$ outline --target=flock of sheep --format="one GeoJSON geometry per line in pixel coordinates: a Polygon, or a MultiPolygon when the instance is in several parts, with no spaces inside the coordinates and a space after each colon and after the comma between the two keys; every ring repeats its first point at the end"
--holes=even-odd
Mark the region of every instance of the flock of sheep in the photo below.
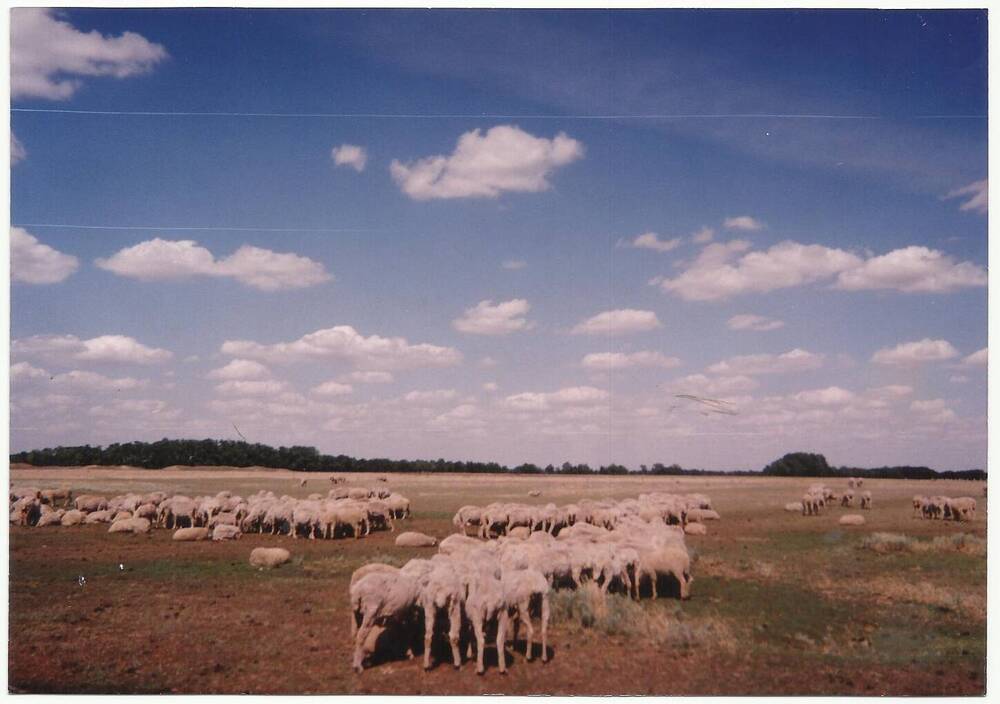
{"type": "Polygon", "coordinates": [[[475,645],[477,673],[483,674],[486,634],[494,632],[499,671],[506,672],[505,645],[509,631],[516,643],[518,626],[526,626],[526,660],[533,656],[533,613],[540,619],[542,662],[546,662],[550,591],[595,583],[603,593],[619,590],[637,600],[645,583],[653,599],[658,596],[657,584],[662,578],[677,582],[680,599],[688,598],[693,580],[684,527],[717,516],[708,497],[652,493],[621,501],[586,501],[561,507],[517,504],[491,504],[485,507],[463,506],[452,520],[459,532],[442,540],[435,555],[429,559],[412,559],[401,568],[381,563],[365,564],[352,575],[350,590],[352,632],[355,640],[352,666],[361,673],[366,657],[378,651],[381,634],[393,632],[387,643],[411,644],[421,616],[424,623],[424,668],[431,667],[431,645],[436,631],[447,632],[454,667],[461,667],[461,641],[465,638],[470,659],[475,645]],[[478,537],[466,535],[471,527],[478,537]]]}
{"type": "Polygon", "coordinates": [[[939,519],[959,521],[975,520],[977,501],[971,497],[952,498],[943,496],[936,496],[928,497],[920,495],[915,495],[912,502],[914,513],[926,519],[939,519]]]}
{"type": "MultiPolygon", "coordinates": [[[[839,501],[841,507],[853,507],[855,498],[859,498],[861,510],[872,510],[872,495],[870,491],[859,491],[855,494],[855,489],[860,489],[863,484],[863,478],[849,478],[848,487],[838,496],[834,490],[821,483],[810,485],[800,502],[792,502],[785,505],[785,510],[791,512],[800,512],[805,516],[819,515],[827,505],[834,505],[839,501]]],[[[859,523],[864,523],[862,519],[859,523]]]]}
{"type": "Polygon", "coordinates": [[[406,497],[383,488],[332,488],[326,497],[316,493],[303,500],[262,490],[246,498],[224,491],[212,496],[192,497],[155,492],[144,494],[129,493],[108,498],[99,495],[85,494],[75,497],[68,490],[42,490],[32,487],[13,487],[10,492],[10,522],[22,526],[72,525],[102,523],[110,524],[109,532],[148,533],[154,527],[173,529],[175,540],[229,540],[250,532],[289,535],[294,538],[330,538],[351,534],[357,539],[377,529],[394,530],[393,520],[410,517],[410,502],[406,497]]]}

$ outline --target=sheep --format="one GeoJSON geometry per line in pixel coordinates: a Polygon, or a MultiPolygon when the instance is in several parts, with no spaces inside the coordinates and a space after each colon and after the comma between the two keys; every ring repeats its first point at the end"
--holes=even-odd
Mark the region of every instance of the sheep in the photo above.
{"type": "Polygon", "coordinates": [[[68,507],[72,499],[72,492],[67,489],[46,489],[39,492],[39,498],[42,502],[50,505],[54,507],[56,504],[61,502],[64,507],[68,507]]]}
{"type": "Polygon", "coordinates": [[[177,529],[172,536],[172,540],[177,541],[196,541],[205,540],[210,537],[210,532],[208,528],[202,526],[200,527],[190,527],[177,529]]]}
{"type": "Polygon", "coordinates": [[[652,598],[657,599],[657,583],[659,578],[663,576],[672,576],[679,584],[679,595],[682,600],[688,599],[690,595],[690,586],[694,579],[690,572],[690,558],[685,548],[674,546],[666,546],[656,549],[639,549],[640,561],[640,572],[636,577],[637,581],[643,577],[648,578],[651,584],[652,598]]]}
{"type": "Polygon", "coordinates": [[[842,494],[841,501],[841,507],[853,507],[853,503],[855,496],[853,490],[847,490],[842,494]]]}
{"type": "Polygon", "coordinates": [[[102,496],[85,494],[77,497],[74,503],[76,509],[87,513],[95,511],[107,509],[108,505],[107,499],[102,496]]]}
{"type": "Polygon", "coordinates": [[[351,617],[351,629],[355,639],[355,646],[352,665],[356,672],[362,673],[365,653],[365,644],[372,630],[377,626],[405,628],[411,624],[420,596],[420,586],[417,580],[401,572],[396,574],[377,572],[366,575],[350,587],[351,617]]]}
{"type": "Polygon", "coordinates": [[[464,534],[469,526],[476,527],[480,526],[482,511],[481,507],[468,505],[460,508],[456,513],[453,519],[453,525],[464,534]]]}
{"type": "Polygon", "coordinates": [[[448,634],[453,657],[454,669],[459,669],[461,665],[461,657],[459,649],[459,640],[461,625],[461,604],[464,594],[463,586],[454,571],[447,565],[442,565],[431,572],[421,587],[419,595],[419,606],[423,610],[425,624],[424,647],[424,670],[431,669],[431,645],[438,612],[446,610],[449,626],[448,634]]]}
{"type": "Polygon", "coordinates": [[[400,519],[409,518],[411,514],[410,504],[410,500],[403,496],[397,493],[392,493],[384,500],[392,513],[394,518],[400,519]]]}
{"type": "Polygon", "coordinates": [[[436,538],[420,533],[411,531],[402,533],[396,537],[395,544],[400,547],[434,547],[437,543],[436,538]]]}
{"type": "Polygon", "coordinates": [[[43,505],[38,498],[31,496],[25,496],[15,501],[12,507],[11,522],[24,526],[32,526],[36,524],[41,515],[41,510],[43,505]]]}
{"type": "Polygon", "coordinates": [[[957,521],[968,520],[974,520],[977,504],[975,499],[971,497],[960,497],[950,500],[949,505],[952,518],[957,521]]]}
{"type": "Polygon", "coordinates": [[[854,526],[863,525],[865,521],[864,517],[858,514],[847,514],[840,517],[839,522],[840,525],[849,525],[854,526]]]}
{"type": "Polygon", "coordinates": [[[531,533],[530,529],[525,526],[519,526],[509,530],[506,536],[510,538],[521,539],[523,540],[528,538],[531,533]]]}
{"type": "Polygon", "coordinates": [[[128,517],[112,522],[108,532],[113,533],[123,532],[137,534],[150,533],[151,523],[147,518],[136,518],[128,517]]]}
{"type": "Polygon", "coordinates": [[[242,534],[240,530],[236,525],[228,524],[216,524],[212,530],[211,537],[213,541],[217,541],[239,539],[242,534]]]}
{"type": "Polygon", "coordinates": [[[872,507],[872,496],[870,491],[865,491],[861,493],[860,506],[861,509],[870,510],[872,507]]]}
{"type": "Polygon", "coordinates": [[[533,497],[539,497],[542,493],[538,490],[532,490],[528,492],[528,496],[533,497]]]}
{"type": "Polygon", "coordinates": [[[65,509],[57,509],[57,510],[41,514],[35,527],[42,527],[52,525],[61,525],[61,520],[65,512],[65,509]]]}
{"type": "Polygon", "coordinates": [[[360,488],[349,488],[347,494],[347,498],[355,500],[364,500],[370,497],[370,493],[368,489],[360,488]]]}
{"type": "Polygon", "coordinates": [[[821,502],[821,496],[814,493],[807,493],[802,497],[803,515],[818,515],[820,510],[821,502]]]}
{"type": "Polygon", "coordinates": [[[482,542],[473,538],[458,534],[452,534],[443,539],[438,546],[439,553],[447,555],[454,554],[483,546],[482,542]]]}
{"type": "Polygon", "coordinates": [[[704,524],[698,523],[688,523],[684,528],[684,533],[692,535],[707,535],[707,530],[704,524]]]}
{"type": "Polygon", "coordinates": [[[62,526],[70,526],[82,524],[86,515],[83,511],[77,510],[69,510],[62,516],[61,523],[62,526]]]}
{"type": "Polygon", "coordinates": [[[108,523],[112,523],[112,513],[108,509],[103,511],[97,511],[87,514],[84,520],[84,524],[108,523]]]}
{"type": "Polygon", "coordinates": [[[133,517],[132,511],[122,510],[118,510],[114,515],[111,520],[112,523],[116,522],[116,521],[129,519],[133,517]]]}
{"type": "Polygon", "coordinates": [[[477,674],[481,675],[485,672],[484,657],[485,636],[488,629],[492,624],[496,623],[496,646],[499,672],[506,675],[506,661],[505,646],[509,617],[503,583],[495,576],[480,570],[469,582],[464,607],[466,616],[470,622],[475,637],[477,662],[476,667],[477,674]]]}
{"type": "Polygon", "coordinates": [[[151,521],[155,521],[157,517],[157,507],[151,503],[143,503],[137,507],[133,513],[133,516],[139,518],[144,518],[151,521]]]}
{"type": "Polygon", "coordinates": [[[914,495],[912,499],[912,504],[913,510],[915,515],[919,516],[921,513],[921,508],[923,504],[927,499],[927,497],[920,495],[914,495]]]}
{"type": "Polygon", "coordinates": [[[378,572],[382,572],[390,574],[397,574],[401,570],[397,567],[383,563],[369,563],[359,568],[352,573],[350,584],[352,586],[365,576],[372,573],[378,572]]]}
{"type": "Polygon", "coordinates": [[[291,559],[291,555],[289,551],[283,548],[273,548],[259,547],[252,550],[249,560],[250,564],[261,569],[268,568],[275,568],[287,562],[291,559]]]}
{"type": "Polygon", "coordinates": [[[501,581],[504,597],[513,626],[513,636],[516,643],[518,625],[523,622],[527,628],[526,660],[530,661],[533,656],[533,643],[534,629],[531,618],[530,609],[533,601],[540,602],[542,661],[547,663],[547,631],[550,612],[549,599],[550,584],[541,573],[533,569],[504,572],[501,581]]]}

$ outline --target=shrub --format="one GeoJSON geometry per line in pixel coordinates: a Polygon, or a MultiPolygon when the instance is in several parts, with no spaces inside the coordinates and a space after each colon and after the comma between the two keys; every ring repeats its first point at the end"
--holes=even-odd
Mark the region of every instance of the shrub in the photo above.
{"type": "Polygon", "coordinates": [[[986,541],[972,534],[964,533],[957,533],[945,536],[939,536],[927,541],[918,540],[902,534],[876,532],[864,538],[861,543],[861,548],[872,550],[879,553],[904,552],[960,552],[973,555],[986,555],[986,541]]]}

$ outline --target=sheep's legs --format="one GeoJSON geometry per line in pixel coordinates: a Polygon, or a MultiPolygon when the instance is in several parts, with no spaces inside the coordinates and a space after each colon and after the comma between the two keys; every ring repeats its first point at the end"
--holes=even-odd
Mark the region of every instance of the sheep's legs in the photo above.
{"type": "Polygon", "coordinates": [[[534,630],[529,609],[530,605],[530,596],[529,599],[524,600],[519,607],[519,616],[523,615],[524,620],[527,632],[526,649],[526,660],[531,661],[533,654],[533,642],[534,630]]]}
{"type": "Polygon", "coordinates": [[[499,670],[501,674],[506,674],[506,663],[505,650],[506,632],[509,618],[506,612],[502,612],[498,620],[497,639],[496,639],[498,659],[499,670]]]}
{"type": "Polygon", "coordinates": [[[353,666],[356,672],[360,674],[363,670],[363,662],[365,653],[364,648],[365,643],[374,626],[374,615],[366,612],[360,626],[357,631],[355,638],[355,648],[353,666]]]}
{"type": "Polygon", "coordinates": [[[424,662],[423,666],[425,670],[430,669],[431,663],[431,650],[433,634],[436,617],[436,608],[432,603],[429,607],[424,607],[425,632],[424,637],[424,662]]]}
{"type": "Polygon", "coordinates": [[[472,619],[472,623],[477,647],[477,663],[476,668],[477,674],[481,675],[485,672],[484,661],[484,623],[478,614],[472,619]]]}
{"type": "Polygon", "coordinates": [[[547,629],[550,612],[549,598],[547,594],[543,594],[541,608],[541,631],[542,653],[541,658],[543,663],[548,662],[547,649],[547,629]]]}
{"type": "Polygon", "coordinates": [[[459,644],[459,640],[461,628],[461,606],[456,599],[449,609],[449,637],[453,658],[454,667],[458,670],[461,666],[461,656],[459,644]]]}

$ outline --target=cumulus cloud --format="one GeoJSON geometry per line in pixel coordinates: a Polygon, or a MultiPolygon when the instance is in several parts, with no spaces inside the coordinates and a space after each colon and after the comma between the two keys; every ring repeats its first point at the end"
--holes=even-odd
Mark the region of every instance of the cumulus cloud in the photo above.
{"type": "Polygon", "coordinates": [[[657,281],[662,290],[688,300],[709,301],[749,293],[762,293],[806,284],[828,278],[842,271],[861,265],[861,258],[843,250],[817,245],[805,245],[791,241],[781,242],[764,251],[744,253],[736,262],[731,261],[739,254],[749,248],[749,244],[741,239],[727,243],[714,243],[706,246],[696,260],[677,277],[657,281]]]}
{"type": "Polygon", "coordinates": [[[983,348],[967,356],[963,360],[963,364],[970,366],[986,366],[988,363],[988,348],[983,348]]]}
{"type": "Polygon", "coordinates": [[[25,362],[11,364],[10,373],[11,380],[16,384],[40,380],[47,380],[48,385],[57,390],[106,391],[125,391],[144,387],[148,382],[130,377],[114,378],[90,371],[78,370],[54,374],[25,362]]]}
{"type": "Polygon", "coordinates": [[[728,329],[743,331],[769,331],[782,328],[785,324],[783,321],[758,315],[750,314],[739,314],[731,317],[727,322],[728,329]]]}
{"type": "Polygon", "coordinates": [[[988,180],[984,179],[953,190],[944,196],[945,199],[961,198],[963,201],[958,208],[963,211],[973,211],[985,215],[988,211],[988,180]]]}
{"type": "Polygon", "coordinates": [[[419,405],[428,404],[434,404],[449,401],[455,399],[458,395],[456,391],[451,389],[440,389],[438,390],[412,391],[407,393],[402,397],[405,402],[419,405]]]}
{"type": "Polygon", "coordinates": [[[501,268],[508,270],[519,270],[525,268],[528,264],[523,260],[506,260],[501,264],[501,268]]]}
{"type": "Polygon", "coordinates": [[[748,215],[730,217],[725,219],[723,224],[726,229],[734,229],[748,231],[757,231],[764,228],[764,224],[758,220],[748,215]]]}
{"type": "Polygon", "coordinates": [[[349,384],[342,383],[335,381],[328,381],[313,388],[312,393],[323,396],[339,396],[348,395],[353,392],[353,387],[349,384]]]}
{"type": "Polygon", "coordinates": [[[585,368],[595,370],[610,370],[643,367],[674,368],[682,364],[678,358],[666,356],[659,352],[651,351],[640,351],[632,353],[608,352],[586,354],[580,364],[585,368]]]}
{"type": "Polygon", "coordinates": [[[817,369],[823,365],[824,355],[796,348],[782,354],[760,354],[740,356],[735,356],[712,365],[706,369],[711,373],[722,375],[745,375],[750,376],[768,374],[780,374],[807,371],[817,369]]]}
{"type": "Polygon", "coordinates": [[[957,419],[955,412],[948,406],[948,401],[940,399],[922,400],[916,400],[910,403],[910,410],[921,416],[921,420],[932,423],[949,423],[957,419]]]}
{"type": "Polygon", "coordinates": [[[871,257],[858,267],[840,272],[835,287],[846,290],[893,289],[904,292],[948,292],[964,287],[978,287],[987,285],[987,275],[984,269],[970,262],[958,262],[941,252],[921,246],[908,246],[880,256],[871,257]]]}
{"type": "Polygon", "coordinates": [[[554,170],[582,158],[585,149],[581,143],[561,132],[551,139],[536,137],[515,126],[501,125],[489,129],[485,134],[478,128],[460,136],[453,154],[431,156],[409,163],[393,160],[390,167],[392,177],[406,195],[415,200],[481,197],[495,198],[504,192],[539,192],[550,188],[549,177],[554,170]]]}
{"type": "Polygon", "coordinates": [[[668,252],[679,247],[682,243],[682,238],[674,238],[667,240],[663,240],[654,231],[638,235],[626,244],[634,248],[647,249],[663,253],[668,252]]]}
{"type": "Polygon", "coordinates": [[[695,374],[680,378],[671,383],[672,391],[698,395],[711,396],[728,396],[748,392],[756,389],[759,385],[758,381],[748,376],[740,375],[710,377],[703,374],[695,374]]]}
{"type": "Polygon", "coordinates": [[[347,376],[349,380],[360,383],[374,384],[391,383],[393,380],[393,376],[391,373],[382,371],[354,371],[347,376]]]}
{"type": "Polygon", "coordinates": [[[12,281],[31,284],[48,284],[62,282],[78,269],[78,261],[76,257],[62,253],[40,242],[21,227],[12,227],[10,231],[11,237],[11,275],[12,281]]]}
{"type": "Polygon", "coordinates": [[[948,341],[925,338],[919,341],[901,343],[893,348],[882,348],[875,352],[871,361],[877,364],[885,365],[906,366],[917,365],[928,362],[942,361],[956,357],[959,353],[948,341]]]}
{"type": "Polygon", "coordinates": [[[411,344],[403,337],[363,336],[350,326],[342,325],[313,332],[291,342],[267,344],[244,340],[229,340],[224,342],[221,348],[223,354],[239,357],[251,358],[274,363],[284,363],[338,359],[348,362],[365,371],[400,369],[424,367],[442,367],[453,366],[461,362],[463,356],[456,349],[428,344],[411,344]]]}
{"type": "Polygon", "coordinates": [[[303,288],[323,283],[332,279],[320,262],[291,253],[280,253],[246,244],[229,256],[217,260],[210,251],[191,240],[172,241],[156,238],[121,250],[108,258],[95,260],[96,266],[122,276],[146,281],[157,280],[184,279],[196,276],[230,277],[254,288],[265,291],[303,288]]]}
{"type": "Polygon", "coordinates": [[[233,380],[223,382],[215,387],[216,391],[224,395],[245,396],[259,396],[263,395],[270,396],[278,394],[286,390],[287,386],[284,382],[273,380],[233,380]]]}
{"type": "Polygon", "coordinates": [[[270,376],[270,372],[268,368],[256,361],[243,359],[234,359],[224,366],[210,371],[207,376],[211,379],[226,380],[244,380],[261,379],[270,376]]]}
{"type": "Polygon", "coordinates": [[[515,332],[529,329],[534,325],[524,317],[531,307],[525,299],[514,299],[495,304],[490,300],[481,301],[476,306],[466,309],[462,316],[452,321],[452,326],[458,331],[472,334],[487,335],[504,335],[515,332]]]}
{"type": "Polygon", "coordinates": [[[571,331],[574,334],[601,335],[615,335],[642,332],[660,328],[661,324],[655,312],[649,311],[629,309],[617,309],[600,313],[577,324],[571,331]]]}
{"type": "Polygon", "coordinates": [[[799,403],[810,406],[839,406],[847,404],[851,402],[855,399],[855,394],[848,390],[835,386],[831,386],[826,388],[802,391],[794,394],[792,398],[799,403]]]}
{"type": "Polygon", "coordinates": [[[691,235],[691,242],[697,244],[704,244],[712,241],[714,237],[715,233],[714,229],[707,227],[702,227],[701,229],[691,235]]]}
{"type": "Polygon", "coordinates": [[[148,365],[162,363],[174,356],[167,350],[149,347],[128,336],[116,335],[106,335],[84,340],[72,335],[38,335],[14,340],[11,347],[13,357],[50,359],[57,362],[76,361],[84,361],[148,365]]]}
{"type": "Polygon", "coordinates": [[[11,130],[10,137],[10,162],[12,166],[27,158],[27,152],[24,146],[11,130]]]}
{"type": "Polygon", "coordinates": [[[518,410],[546,410],[554,406],[586,406],[606,401],[610,398],[610,394],[604,390],[589,386],[563,388],[554,392],[525,392],[507,396],[504,402],[508,407],[518,410]]]}
{"type": "Polygon", "coordinates": [[[356,145],[346,144],[339,145],[331,150],[331,156],[336,166],[343,166],[352,168],[359,173],[364,170],[367,162],[367,153],[364,147],[356,145]]]}
{"type": "Polygon", "coordinates": [[[41,8],[14,8],[11,12],[11,61],[10,86],[12,98],[40,98],[54,100],[65,100],[73,96],[82,84],[81,76],[107,76],[123,78],[148,72],[158,63],[166,59],[168,55],[163,46],[153,43],[136,33],[127,31],[119,36],[102,36],[98,31],[80,32],[55,11],[41,8]]]}

